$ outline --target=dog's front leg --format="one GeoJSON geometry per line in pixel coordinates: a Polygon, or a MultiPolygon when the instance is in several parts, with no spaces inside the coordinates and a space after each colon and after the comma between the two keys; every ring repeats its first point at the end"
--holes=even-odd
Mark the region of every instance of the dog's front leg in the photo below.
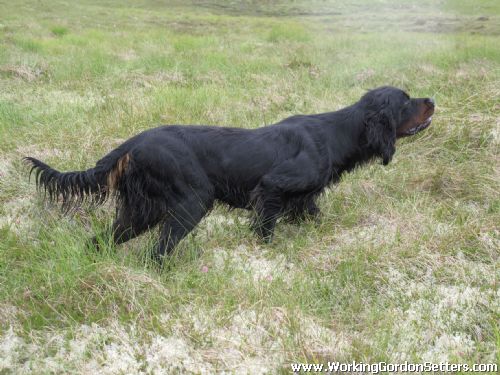
{"type": "Polygon", "coordinates": [[[274,230],[278,216],[276,215],[272,215],[258,214],[254,222],[253,227],[257,234],[264,242],[268,243],[272,242],[273,234],[274,234],[274,230]]]}
{"type": "Polygon", "coordinates": [[[320,180],[318,170],[310,167],[314,164],[306,153],[301,153],[296,157],[285,161],[279,164],[263,177],[252,193],[252,200],[256,213],[256,219],[254,223],[254,228],[259,236],[267,242],[271,242],[277,219],[281,216],[286,213],[287,205],[286,198],[292,196],[305,196],[292,204],[293,210],[297,213],[303,215],[305,211],[310,215],[316,215],[320,212],[314,202],[314,196],[307,195],[316,188],[320,180]]]}
{"type": "Polygon", "coordinates": [[[282,200],[279,192],[275,189],[268,187],[261,183],[254,192],[254,197],[253,199],[256,216],[252,226],[255,231],[260,238],[267,243],[272,242],[275,227],[277,220],[282,213],[282,200]]]}
{"type": "Polygon", "coordinates": [[[315,202],[314,198],[307,195],[305,195],[297,198],[291,199],[286,203],[286,210],[285,214],[287,218],[289,223],[299,223],[305,220],[310,219],[318,222],[321,211],[317,206],[315,202]]]}

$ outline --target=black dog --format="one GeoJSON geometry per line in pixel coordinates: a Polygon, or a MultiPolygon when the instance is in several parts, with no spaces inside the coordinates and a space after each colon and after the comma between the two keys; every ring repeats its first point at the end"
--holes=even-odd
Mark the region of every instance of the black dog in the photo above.
{"type": "Polygon", "coordinates": [[[37,185],[43,186],[51,201],[61,200],[64,208],[69,208],[86,199],[98,204],[111,195],[117,195],[117,213],[113,228],[114,243],[123,243],[157,225],[161,224],[161,236],[154,257],[161,261],[165,253],[170,253],[178,242],[190,232],[212,207],[215,201],[224,202],[233,208],[255,209],[254,230],[266,241],[271,241],[277,218],[284,216],[295,219],[318,215],[319,210],[314,201],[327,185],[337,182],[342,174],[375,157],[381,157],[384,165],[389,163],[395,151],[396,138],[415,134],[429,126],[434,112],[434,101],[428,98],[412,99],[402,90],[390,87],[382,87],[368,92],[356,103],[339,111],[321,114],[293,116],[273,125],[251,130],[247,129],[207,126],[164,126],[145,131],[128,140],[97,162],[96,167],[83,171],[62,173],[31,157],[26,158],[36,172],[37,185]]]}

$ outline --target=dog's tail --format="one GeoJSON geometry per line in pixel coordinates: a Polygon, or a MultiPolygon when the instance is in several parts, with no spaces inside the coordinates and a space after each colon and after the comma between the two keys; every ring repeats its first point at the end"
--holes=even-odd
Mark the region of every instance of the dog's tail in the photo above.
{"type": "Polygon", "coordinates": [[[107,198],[116,190],[122,178],[128,169],[131,159],[129,153],[118,148],[107,155],[102,159],[98,161],[95,167],[84,171],[62,172],[57,171],[41,161],[31,157],[25,157],[24,160],[31,166],[30,175],[35,171],[35,178],[38,189],[43,189],[48,200],[54,202],[61,201],[63,210],[68,211],[73,207],[77,206],[85,200],[97,205],[104,203],[107,198]]]}

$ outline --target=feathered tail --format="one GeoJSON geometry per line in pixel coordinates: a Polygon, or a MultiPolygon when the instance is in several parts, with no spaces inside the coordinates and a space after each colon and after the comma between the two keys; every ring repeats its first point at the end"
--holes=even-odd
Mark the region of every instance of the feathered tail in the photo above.
{"type": "Polygon", "coordinates": [[[41,161],[31,157],[25,157],[24,160],[31,165],[30,176],[35,171],[35,178],[38,190],[43,188],[46,197],[53,202],[61,201],[63,210],[68,211],[73,207],[77,206],[84,201],[88,201],[96,205],[103,204],[116,187],[128,167],[130,157],[128,153],[119,152],[119,150],[115,150],[99,161],[94,168],[89,169],[85,171],[61,172],[57,171],[41,161]]]}

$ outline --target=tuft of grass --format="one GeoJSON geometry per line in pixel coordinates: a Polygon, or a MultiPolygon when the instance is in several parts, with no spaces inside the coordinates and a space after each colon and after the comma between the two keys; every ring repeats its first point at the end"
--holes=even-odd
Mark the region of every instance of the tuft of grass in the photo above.
{"type": "Polygon", "coordinates": [[[54,26],[50,28],[51,33],[57,37],[61,37],[67,34],[68,34],[69,30],[67,27],[61,26],[54,26]]]}

